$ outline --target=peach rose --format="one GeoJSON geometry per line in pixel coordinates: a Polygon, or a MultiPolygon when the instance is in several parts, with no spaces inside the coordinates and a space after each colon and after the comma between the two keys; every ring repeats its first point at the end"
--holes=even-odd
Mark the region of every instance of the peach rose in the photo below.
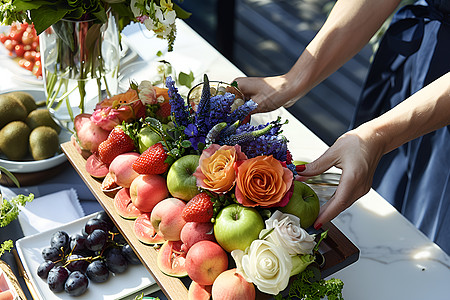
{"type": "Polygon", "coordinates": [[[232,189],[235,185],[236,177],[234,166],[237,161],[247,159],[246,155],[242,152],[239,145],[232,146],[212,144],[212,145],[203,151],[199,161],[199,165],[196,171],[193,175],[197,178],[197,186],[216,193],[225,193],[232,189]]]}
{"type": "Polygon", "coordinates": [[[271,156],[258,156],[254,158],[246,160],[237,166],[236,194],[236,198],[241,205],[253,207],[258,206],[266,207],[273,206],[285,206],[289,200],[289,192],[293,182],[293,173],[287,168],[283,167],[279,161],[271,156]]]}

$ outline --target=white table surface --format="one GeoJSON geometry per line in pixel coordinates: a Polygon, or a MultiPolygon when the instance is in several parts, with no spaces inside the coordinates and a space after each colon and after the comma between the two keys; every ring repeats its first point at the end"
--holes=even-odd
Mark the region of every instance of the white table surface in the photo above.
{"type": "MultiPolygon", "coordinates": [[[[360,257],[357,262],[332,275],[344,281],[344,296],[345,300],[416,299],[450,299],[450,258],[435,244],[419,231],[378,194],[372,190],[332,221],[360,250],[360,257]]],[[[178,33],[173,52],[165,54],[163,58],[172,63],[177,71],[187,72],[192,71],[196,77],[201,78],[204,73],[208,74],[209,79],[231,82],[234,78],[245,75],[183,22],[178,22],[178,33]]],[[[285,109],[281,108],[273,112],[253,116],[253,121],[258,123],[272,121],[279,116],[290,121],[284,128],[284,132],[290,142],[289,147],[295,159],[312,160],[318,157],[327,149],[327,145],[304,126],[285,109]]],[[[165,51],[165,42],[151,37],[149,33],[141,30],[135,25],[125,29],[124,33],[129,46],[137,52],[142,59],[149,60],[155,59],[157,50],[165,51]]],[[[0,51],[0,93],[14,89],[43,89],[43,86],[27,80],[21,81],[4,52],[0,51]]],[[[137,79],[142,80],[142,74],[136,74],[137,79]]]]}

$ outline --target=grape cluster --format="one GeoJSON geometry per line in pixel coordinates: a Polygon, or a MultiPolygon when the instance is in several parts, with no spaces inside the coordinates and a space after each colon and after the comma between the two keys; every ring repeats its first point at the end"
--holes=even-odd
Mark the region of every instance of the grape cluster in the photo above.
{"type": "Polygon", "coordinates": [[[140,261],[130,246],[119,232],[107,214],[103,211],[98,213],[86,222],[80,233],[69,235],[63,231],[58,231],[52,234],[50,241],[50,245],[42,250],[42,256],[44,260],[37,269],[37,275],[46,281],[50,290],[55,293],[64,291],[72,296],[79,296],[86,292],[90,281],[95,283],[99,283],[107,281],[111,273],[118,274],[123,272],[128,269],[129,264],[140,264],[140,261]]]}

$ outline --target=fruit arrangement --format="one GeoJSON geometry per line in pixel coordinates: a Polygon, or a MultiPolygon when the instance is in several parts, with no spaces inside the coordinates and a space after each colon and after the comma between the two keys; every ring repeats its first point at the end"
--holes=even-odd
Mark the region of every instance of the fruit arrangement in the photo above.
{"type": "Polygon", "coordinates": [[[48,109],[39,107],[32,95],[28,93],[16,91],[0,95],[0,152],[10,160],[26,160],[30,156],[35,160],[40,160],[52,157],[59,151],[59,135],[61,128],[53,119],[48,109]]]}
{"type": "Polygon", "coordinates": [[[169,276],[190,278],[189,299],[255,299],[257,291],[277,295],[288,287],[289,279],[315,263],[319,243],[326,235],[309,234],[306,229],[311,226],[318,215],[320,207],[316,193],[305,183],[295,180],[297,170],[287,146],[287,140],[281,133],[282,121],[278,119],[266,124],[252,125],[244,121],[257,104],[251,100],[245,101],[226,91],[212,94],[206,75],[200,97],[196,102],[196,110],[179,94],[170,76],[166,81],[166,89],[153,87],[150,83],[132,84],[127,94],[117,95],[115,99],[105,99],[92,114],[83,114],[76,117],[73,144],[86,159],[86,172],[99,180],[103,191],[111,196],[117,214],[125,219],[132,220],[135,237],[144,244],[157,249],[157,264],[161,272],[169,276]]]}
{"type": "Polygon", "coordinates": [[[43,261],[38,267],[36,271],[38,276],[47,282],[49,288],[52,292],[57,293],[64,291],[71,296],[80,296],[86,292],[90,283],[99,283],[106,282],[113,274],[117,275],[124,272],[128,269],[129,265],[140,264],[140,261],[130,246],[120,234],[107,214],[103,210],[91,218],[87,220],[83,228],[80,228],[80,233],[70,235],[64,231],[56,231],[51,237],[49,246],[41,250],[43,261]]]}
{"type": "Polygon", "coordinates": [[[0,41],[9,52],[10,55],[15,58],[21,67],[29,71],[38,78],[42,78],[42,69],[39,42],[39,37],[36,33],[34,26],[27,23],[20,23],[16,22],[10,26],[9,34],[0,33],[0,41]]]}

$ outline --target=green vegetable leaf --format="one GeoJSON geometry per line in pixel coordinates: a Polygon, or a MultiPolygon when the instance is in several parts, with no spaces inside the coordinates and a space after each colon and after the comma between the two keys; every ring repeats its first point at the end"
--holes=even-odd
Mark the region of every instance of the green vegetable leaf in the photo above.
{"type": "Polygon", "coordinates": [[[18,217],[20,211],[20,207],[25,205],[27,202],[31,202],[34,198],[34,194],[29,194],[29,196],[19,195],[9,200],[5,198],[2,199],[2,203],[0,209],[0,227],[4,227],[6,226],[18,217]]]}
{"type": "Polygon", "coordinates": [[[0,246],[0,258],[6,251],[10,251],[13,247],[13,241],[11,240],[6,240],[8,241],[4,241],[0,246]]]}

